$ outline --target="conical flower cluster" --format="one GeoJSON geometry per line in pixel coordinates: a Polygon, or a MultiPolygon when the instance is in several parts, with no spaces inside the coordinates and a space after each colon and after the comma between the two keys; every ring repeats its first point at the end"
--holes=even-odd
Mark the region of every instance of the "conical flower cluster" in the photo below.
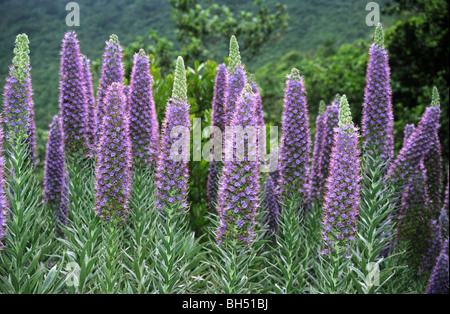
{"type": "Polygon", "coordinates": [[[122,60],[122,48],[119,42],[117,35],[114,34],[110,36],[110,39],[106,43],[105,51],[103,55],[102,66],[102,70],[99,84],[97,92],[97,104],[98,108],[97,113],[97,128],[100,129],[105,115],[107,110],[104,99],[106,96],[109,87],[113,82],[122,83],[124,79],[124,70],[122,60]]]}
{"type": "Polygon", "coordinates": [[[5,120],[4,120],[7,133],[7,138],[12,140],[19,137],[24,140],[28,148],[28,152],[31,159],[35,164],[37,162],[36,155],[36,142],[33,101],[32,97],[33,93],[31,79],[31,70],[29,54],[29,41],[26,34],[21,34],[16,37],[14,55],[9,71],[9,75],[7,78],[4,93],[4,102],[3,107],[5,120]]]}
{"type": "Polygon", "coordinates": [[[287,77],[284,104],[284,109],[282,119],[282,134],[280,139],[279,158],[279,181],[278,185],[281,202],[286,197],[290,198],[295,196],[300,198],[304,205],[309,202],[309,167],[311,148],[308,111],[307,106],[306,93],[303,82],[303,78],[297,69],[292,69],[291,73],[287,77]]]}
{"type": "Polygon", "coordinates": [[[426,289],[426,294],[449,294],[449,248],[448,244],[449,240],[447,239],[444,244],[440,253],[437,260],[426,289]]]}
{"type": "Polygon", "coordinates": [[[381,25],[378,25],[375,32],[375,41],[370,50],[370,56],[366,79],[365,97],[363,106],[362,129],[362,136],[364,140],[364,146],[370,150],[375,150],[383,162],[388,162],[393,158],[394,150],[394,136],[393,121],[392,98],[392,93],[390,85],[390,70],[388,62],[388,53],[384,46],[384,35],[381,25]]]}
{"type": "Polygon", "coordinates": [[[190,108],[187,98],[186,76],[183,58],[179,57],[177,60],[172,98],[168,100],[165,118],[162,128],[162,132],[156,170],[156,205],[158,209],[162,210],[167,206],[177,206],[180,208],[188,208],[187,198],[189,171],[188,166],[190,151],[190,118],[189,114],[190,108]]]}
{"type": "Polygon", "coordinates": [[[107,220],[112,219],[120,219],[125,220],[128,210],[128,206],[131,184],[131,144],[129,136],[129,121],[128,116],[125,112],[125,98],[123,92],[123,85],[120,83],[113,83],[109,88],[105,98],[105,106],[106,110],[101,130],[96,171],[96,199],[95,212],[101,217],[107,220]]]}
{"type": "Polygon", "coordinates": [[[89,146],[91,150],[95,154],[97,142],[96,144],[97,121],[97,106],[94,94],[92,79],[92,76],[90,70],[90,60],[86,56],[82,55],[83,66],[83,70],[84,86],[86,95],[87,105],[87,115],[86,134],[89,146]]]}
{"type": "Polygon", "coordinates": [[[327,123],[325,114],[326,108],[325,103],[321,100],[319,107],[319,113],[316,119],[316,130],[312,164],[311,172],[310,185],[310,193],[311,201],[318,201],[322,200],[323,188],[325,184],[321,168],[322,167],[323,149],[325,141],[325,137],[326,123],[327,123]]]}
{"type": "Polygon", "coordinates": [[[86,133],[88,129],[88,116],[87,111],[88,105],[85,90],[85,82],[83,74],[83,63],[78,41],[77,37],[74,31],[69,31],[64,36],[61,53],[60,78],[59,88],[60,90],[59,102],[60,108],[60,113],[63,125],[65,148],[68,153],[87,152],[88,146],[88,139],[86,133]]]}
{"type": "Polygon", "coordinates": [[[345,94],[341,99],[340,105],[339,126],[335,133],[334,144],[331,157],[330,168],[330,174],[327,182],[325,199],[324,203],[323,232],[322,230],[324,248],[321,254],[326,254],[333,251],[345,252],[348,258],[349,244],[354,239],[357,229],[357,218],[359,214],[358,208],[360,193],[360,160],[358,146],[358,134],[356,129],[353,124],[348,103],[345,94]]]}
{"type": "Polygon", "coordinates": [[[217,235],[218,243],[221,244],[230,240],[234,240],[248,245],[253,241],[256,235],[254,230],[256,223],[255,218],[257,215],[260,199],[260,186],[259,182],[260,176],[259,170],[260,164],[256,144],[256,133],[255,98],[248,85],[237,104],[236,113],[232,120],[231,127],[250,130],[250,132],[242,134],[238,131],[232,136],[227,135],[227,139],[225,149],[225,161],[222,174],[219,185],[218,198],[219,226],[217,235]]]}
{"type": "MultiPolygon", "coordinates": [[[[211,125],[219,128],[222,133],[222,137],[224,135],[226,123],[225,118],[225,112],[227,107],[228,91],[228,72],[225,65],[221,63],[218,67],[215,80],[211,119],[211,125]]],[[[222,164],[222,160],[218,161],[214,160],[214,150],[211,150],[211,156],[207,184],[207,201],[208,210],[211,211],[217,200],[217,192],[219,177],[219,173],[221,172],[222,164]]],[[[210,137],[214,138],[215,134],[210,137]]]]}
{"type": "Polygon", "coordinates": [[[68,204],[68,182],[65,164],[63,126],[61,117],[55,116],[50,126],[48,140],[46,150],[46,155],[44,171],[44,192],[43,190],[44,202],[50,207],[54,214],[56,221],[56,228],[59,230],[58,224],[67,225],[67,218],[69,217],[68,204]]]}
{"type": "Polygon", "coordinates": [[[150,71],[150,64],[148,56],[147,57],[142,49],[134,57],[134,64],[131,76],[130,87],[130,94],[128,99],[130,120],[130,135],[132,146],[132,152],[134,164],[138,166],[155,166],[156,162],[159,143],[159,131],[152,89],[152,77],[150,71]]]}

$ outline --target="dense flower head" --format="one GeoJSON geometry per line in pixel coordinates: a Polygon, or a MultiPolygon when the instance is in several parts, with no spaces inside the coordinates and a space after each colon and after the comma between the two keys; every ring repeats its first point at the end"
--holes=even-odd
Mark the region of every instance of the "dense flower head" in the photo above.
{"type": "Polygon", "coordinates": [[[321,169],[322,164],[323,152],[323,148],[325,141],[326,118],[325,113],[326,108],[325,103],[321,100],[319,107],[319,113],[316,119],[316,126],[315,141],[313,153],[313,157],[311,170],[310,187],[310,193],[311,201],[317,200],[318,201],[322,200],[323,189],[325,182],[321,169]]]}
{"type": "MultiPolygon", "coordinates": [[[[219,128],[224,135],[226,123],[225,118],[225,111],[227,107],[228,91],[228,72],[224,63],[218,66],[215,80],[211,119],[211,125],[219,128]]],[[[211,156],[207,184],[207,206],[211,212],[217,197],[218,176],[222,167],[222,162],[214,160],[213,156],[211,156]]],[[[215,154],[214,153],[213,149],[211,149],[211,155],[215,154]]],[[[211,137],[212,139],[215,135],[213,133],[211,137]]]]}
{"type": "Polygon", "coordinates": [[[322,236],[324,249],[321,254],[327,254],[336,250],[346,253],[346,257],[348,257],[349,246],[355,237],[357,230],[357,218],[359,214],[358,208],[360,195],[360,153],[358,149],[358,132],[349,118],[349,109],[345,95],[341,98],[340,109],[339,128],[336,129],[330,165],[330,174],[327,180],[326,191],[323,207],[324,211],[322,236]]]}
{"type": "MultiPolygon", "coordinates": [[[[323,120],[324,126],[324,134],[323,145],[320,162],[320,168],[321,174],[320,179],[325,183],[329,175],[329,171],[331,159],[332,150],[334,145],[334,135],[335,131],[338,126],[339,118],[339,108],[340,96],[336,95],[331,104],[332,105],[327,106],[325,111],[323,120]]],[[[321,192],[318,199],[319,203],[323,201],[325,189],[322,188],[321,192]]]]}
{"type": "Polygon", "coordinates": [[[4,102],[3,107],[5,120],[4,121],[8,139],[19,137],[23,139],[28,147],[28,152],[31,159],[35,164],[37,163],[36,154],[36,142],[34,112],[34,105],[32,97],[33,93],[32,89],[30,60],[29,55],[29,41],[26,34],[19,34],[16,38],[14,52],[14,57],[11,65],[9,69],[9,74],[7,78],[4,93],[4,102]]]}
{"type": "Polygon", "coordinates": [[[87,105],[87,115],[86,134],[88,141],[89,146],[91,150],[95,152],[96,140],[95,142],[96,137],[95,135],[97,131],[97,106],[94,94],[92,79],[92,76],[90,70],[90,60],[84,55],[82,55],[83,67],[84,89],[85,89],[87,105]]]}
{"type": "Polygon", "coordinates": [[[274,234],[278,234],[278,226],[279,208],[278,199],[276,193],[276,188],[271,176],[270,175],[266,177],[264,186],[265,190],[264,191],[264,199],[262,205],[262,211],[265,216],[264,223],[267,228],[267,236],[269,237],[274,234]]]}
{"type": "Polygon", "coordinates": [[[234,116],[236,112],[236,106],[243,91],[243,90],[247,83],[246,73],[242,65],[238,64],[233,72],[229,74],[229,84],[227,101],[226,114],[226,126],[231,125],[234,116]]]}
{"type": "Polygon", "coordinates": [[[78,41],[75,31],[69,31],[64,35],[61,53],[60,76],[59,88],[60,92],[59,100],[60,112],[63,124],[65,148],[68,153],[86,152],[88,145],[88,139],[86,132],[88,129],[88,111],[87,113],[88,105],[85,89],[85,82],[83,74],[83,63],[78,41]]]}
{"type": "Polygon", "coordinates": [[[131,76],[130,87],[130,92],[128,100],[129,105],[130,127],[130,135],[132,146],[132,152],[134,164],[141,166],[153,166],[156,164],[159,142],[159,129],[153,97],[152,87],[153,83],[150,71],[150,64],[148,56],[147,57],[142,49],[140,52],[135,54],[134,59],[134,64],[131,76]]]}
{"type": "Polygon", "coordinates": [[[163,210],[167,206],[177,206],[180,208],[188,208],[187,200],[189,172],[188,165],[190,150],[190,118],[189,114],[190,108],[187,102],[172,98],[168,100],[166,108],[166,113],[162,128],[162,132],[156,168],[156,205],[158,209],[163,210]]]}
{"type": "Polygon", "coordinates": [[[255,217],[257,216],[260,200],[260,178],[258,153],[256,147],[256,134],[255,98],[249,86],[248,86],[238,101],[236,111],[231,123],[231,127],[240,128],[249,130],[253,129],[253,137],[250,133],[238,134],[233,134],[233,136],[227,136],[225,148],[225,160],[219,186],[218,199],[219,226],[217,235],[218,243],[221,244],[230,240],[235,240],[246,245],[250,244],[254,239],[256,235],[254,229],[256,224],[255,217]]]}
{"type": "Polygon", "coordinates": [[[297,69],[292,69],[291,73],[287,77],[282,120],[282,134],[280,139],[278,171],[279,169],[279,180],[278,184],[280,199],[282,202],[285,197],[299,196],[304,205],[309,201],[309,167],[311,147],[308,111],[307,107],[306,92],[304,87],[303,78],[297,69]]]}
{"type": "Polygon", "coordinates": [[[95,175],[96,179],[96,202],[94,210],[101,217],[107,220],[112,219],[120,219],[125,220],[127,214],[131,183],[131,144],[129,134],[129,119],[127,114],[125,114],[125,98],[123,92],[123,85],[120,83],[113,83],[109,88],[105,98],[105,108],[107,109],[101,129],[100,140],[98,148],[98,157],[96,171],[95,175]]]}
{"type": "Polygon", "coordinates": [[[113,82],[122,83],[124,79],[124,69],[122,61],[122,48],[118,39],[117,35],[113,34],[110,37],[109,41],[106,41],[105,51],[103,55],[101,75],[99,85],[97,91],[97,104],[98,108],[97,115],[97,128],[100,129],[103,122],[103,119],[106,113],[106,110],[104,100],[109,87],[113,82]]]}
{"type": "Polygon", "coordinates": [[[407,142],[407,141],[413,133],[415,129],[415,125],[413,124],[406,124],[404,129],[403,146],[405,146],[407,142]]]}
{"type": "Polygon", "coordinates": [[[230,39],[229,52],[229,59],[228,72],[231,74],[229,75],[233,74],[235,70],[236,70],[238,65],[241,65],[241,58],[239,48],[239,46],[236,38],[233,34],[230,39]]]}
{"type": "Polygon", "coordinates": [[[68,179],[65,165],[64,142],[62,119],[55,115],[52,122],[50,125],[47,145],[46,150],[46,156],[44,170],[44,188],[43,193],[44,199],[44,203],[48,204],[53,211],[58,224],[59,223],[67,226],[67,219],[69,215],[68,206],[68,179]]]}
{"type": "Polygon", "coordinates": [[[449,251],[448,244],[449,240],[447,238],[437,259],[436,264],[434,267],[427,286],[425,294],[449,294],[449,251]]]}
{"type": "Polygon", "coordinates": [[[421,275],[426,274],[426,275],[430,274],[436,262],[436,260],[440,253],[442,245],[442,238],[440,226],[438,221],[432,219],[430,223],[430,236],[427,242],[427,249],[423,257],[422,262],[420,267],[420,271],[421,275]]]}
{"type": "Polygon", "coordinates": [[[187,96],[187,87],[186,74],[184,62],[183,58],[180,55],[177,59],[176,64],[174,77],[174,81],[172,93],[172,98],[179,101],[183,102],[187,102],[188,101],[187,96]]]}
{"type": "Polygon", "coordinates": [[[411,265],[418,267],[427,249],[427,242],[431,235],[430,231],[431,213],[431,208],[428,206],[429,202],[428,189],[426,185],[426,172],[423,160],[421,160],[418,167],[414,168],[415,173],[412,173],[405,187],[401,198],[400,211],[398,219],[397,232],[399,240],[409,241],[411,246],[408,258],[409,258],[411,265]]]}
{"type": "Polygon", "coordinates": [[[441,111],[439,107],[439,103],[434,99],[431,106],[427,107],[425,112],[418,125],[413,132],[406,143],[402,148],[394,162],[391,163],[389,169],[388,174],[391,180],[396,183],[401,187],[405,188],[411,176],[417,172],[417,168],[426,154],[430,151],[431,143],[431,139],[438,137],[437,132],[439,124],[439,120],[441,111]]]}
{"type": "Polygon", "coordinates": [[[441,200],[442,183],[443,169],[443,164],[441,150],[441,144],[438,136],[438,132],[433,132],[433,137],[429,139],[430,143],[428,152],[424,155],[424,163],[427,175],[427,179],[426,183],[428,188],[429,199],[430,203],[429,206],[431,206],[433,211],[433,215],[438,215],[442,207],[441,200]]]}
{"type": "MultiPolygon", "coordinates": [[[[5,161],[3,155],[3,128],[0,127],[0,252],[2,248],[2,240],[5,234],[6,221],[6,217],[8,209],[8,205],[9,203],[7,199],[6,192],[5,187],[6,189],[4,174],[4,165],[5,161]]],[[[0,123],[2,122],[0,118],[0,123]]]]}
{"type": "Polygon", "coordinates": [[[364,139],[364,146],[370,149],[375,149],[383,162],[388,162],[394,157],[394,133],[393,122],[392,93],[390,85],[390,70],[388,62],[388,52],[384,49],[382,29],[380,24],[375,33],[375,42],[370,49],[370,57],[367,71],[366,80],[365,95],[362,116],[362,135],[364,139]]]}

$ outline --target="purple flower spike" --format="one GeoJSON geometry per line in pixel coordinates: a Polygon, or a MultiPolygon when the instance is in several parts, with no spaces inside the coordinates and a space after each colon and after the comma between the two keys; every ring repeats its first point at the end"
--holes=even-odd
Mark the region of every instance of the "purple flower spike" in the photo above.
{"type": "Polygon", "coordinates": [[[429,139],[430,143],[429,150],[424,157],[424,163],[427,175],[427,179],[426,183],[428,188],[429,199],[430,203],[429,206],[431,206],[433,211],[433,215],[438,215],[442,207],[441,200],[442,183],[443,169],[443,164],[441,150],[441,144],[438,136],[438,132],[434,132],[433,137],[429,139]]]}
{"type": "Polygon", "coordinates": [[[9,74],[7,78],[4,93],[4,102],[3,107],[5,119],[5,127],[7,131],[7,139],[12,139],[19,136],[23,138],[28,148],[29,156],[33,164],[37,165],[36,148],[35,121],[34,120],[34,105],[32,97],[33,93],[32,89],[30,60],[29,55],[29,41],[26,34],[19,34],[16,38],[14,53],[12,64],[9,69],[9,74]]]}
{"type": "MultiPolygon", "coordinates": [[[[0,252],[2,249],[2,240],[5,234],[6,221],[6,217],[9,205],[8,199],[7,199],[5,187],[6,187],[4,176],[4,165],[5,161],[3,155],[3,128],[0,127],[0,252]]],[[[0,118],[0,123],[2,122],[0,118]]]]}
{"type": "Polygon", "coordinates": [[[117,35],[112,34],[110,38],[106,43],[105,51],[103,55],[102,66],[102,70],[99,84],[97,92],[97,103],[98,107],[97,116],[97,128],[100,129],[103,122],[103,119],[106,113],[106,110],[104,100],[109,87],[113,82],[122,83],[124,79],[124,70],[122,60],[122,48],[119,42],[117,35]]]}
{"type": "Polygon", "coordinates": [[[68,182],[65,164],[64,143],[63,128],[62,119],[57,116],[55,116],[49,128],[50,128],[46,150],[46,155],[44,173],[44,189],[43,193],[44,199],[44,203],[49,205],[53,211],[56,219],[57,220],[56,227],[59,232],[58,224],[67,225],[67,219],[69,216],[68,205],[68,182]]]}
{"type": "Polygon", "coordinates": [[[108,220],[111,217],[117,217],[125,220],[128,209],[131,181],[131,144],[129,134],[129,121],[128,116],[125,112],[125,98],[123,92],[123,85],[120,83],[113,83],[109,88],[105,98],[105,114],[100,137],[98,157],[96,172],[96,199],[95,212],[101,217],[108,220]]]}
{"type": "Polygon", "coordinates": [[[380,23],[375,32],[375,42],[370,49],[370,57],[367,71],[365,93],[362,116],[362,136],[364,140],[364,147],[370,149],[375,149],[383,162],[388,162],[393,158],[394,150],[394,136],[393,121],[392,98],[392,93],[390,85],[390,70],[388,62],[388,53],[384,46],[384,34],[380,23]]]}
{"type": "MultiPolygon", "coordinates": [[[[335,131],[338,126],[339,118],[339,108],[340,96],[336,95],[331,105],[327,106],[325,111],[323,121],[324,125],[323,145],[320,162],[320,166],[319,166],[321,173],[320,179],[324,182],[324,187],[329,175],[329,169],[331,158],[332,151],[334,144],[334,135],[335,131]]],[[[322,188],[318,198],[319,203],[322,203],[323,201],[325,190],[326,189],[322,188]]]]}
{"type": "Polygon", "coordinates": [[[90,60],[86,56],[82,55],[83,65],[84,88],[85,88],[87,104],[87,121],[86,134],[91,151],[95,152],[96,143],[97,121],[97,106],[94,94],[92,79],[92,76],[90,70],[90,60]]]}
{"type": "Polygon", "coordinates": [[[341,253],[349,254],[349,247],[357,232],[357,218],[359,214],[358,208],[360,196],[360,153],[358,149],[358,133],[352,122],[348,103],[345,95],[341,97],[340,108],[339,126],[336,130],[334,140],[334,146],[332,152],[330,166],[330,174],[327,181],[325,198],[323,207],[324,211],[322,237],[323,235],[323,254],[337,250],[341,253]]]}
{"type": "Polygon", "coordinates": [[[431,272],[436,262],[437,257],[439,256],[442,245],[442,238],[441,231],[439,223],[435,220],[431,220],[430,229],[431,233],[427,243],[427,250],[423,258],[422,263],[420,267],[420,271],[421,275],[429,275],[431,272]]]}
{"type": "Polygon", "coordinates": [[[306,93],[303,82],[303,78],[297,69],[292,69],[291,74],[287,76],[282,123],[282,132],[279,150],[280,151],[278,168],[279,172],[279,184],[278,184],[280,200],[282,202],[285,197],[299,196],[305,206],[309,201],[309,167],[311,147],[308,111],[307,106],[306,93]]]}
{"type": "Polygon", "coordinates": [[[264,222],[268,229],[267,232],[267,236],[270,237],[275,234],[278,234],[278,227],[279,207],[275,187],[274,183],[270,175],[266,177],[265,186],[265,196],[264,200],[262,204],[262,210],[266,216],[264,222]]]}
{"type": "MultiPolygon", "coordinates": [[[[254,229],[256,224],[255,219],[258,209],[260,200],[259,169],[260,165],[256,145],[256,135],[252,141],[249,133],[231,135],[227,137],[225,152],[226,160],[225,160],[222,174],[219,185],[218,196],[219,228],[217,234],[218,243],[221,244],[229,240],[233,241],[235,240],[246,245],[250,244],[254,240],[256,235],[254,229]]],[[[244,130],[249,126],[256,133],[255,99],[250,87],[247,87],[243,95],[239,99],[236,109],[236,113],[231,123],[231,127],[240,128],[244,130]]]]}
{"type": "Polygon", "coordinates": [[[415,125],[413,124],[407,124],[404,129],[404,133],[403,144],[404,147],[406,145],[407,141],[413,133],[415,129],[415,125]]]}
{"type": "Polygon", "coordinates": [[[418,125],[410,136],[406,143],[402,148],[394,162],[391,163],[388,172],[388,177],[405,191],[413,177],[421,172],[420,166],[432,147],[432,141],[438,138],[437,131],[438,131],[440,114],[439,96],[436,87],[433,90],[433,96],[431,105],[427,108],[418,125]]]}
{"type": "Polygon", "coordinates": [[[147,57],[142,49],[140,52],[135,54],[134,59],[134,64],[131,76],[129,98],[128,98],[130,122],[130,135],[132,146],[133,157],[134,165],[141,166],[149,166],[154,167],[156,164],[159,142],[159,130],[152,90],[152,77],[150,71],[150,64],[148,56],[147,57]]]}
{"type": "Polygon", "coordinates": [[[319,113],[316,119],[316,126],[315,143],[313,153],[313,157],[311,173],[310,184],[310,191],[311,201],[321,201],[323,192],[323,188],[325,184],[325,180],[323,179],[321,167],[322,167],[323,149],[325,141],[326,118],[325,113],[326,108],[325,103],[321,100],[319,107],[319,113]]]}
{"type": "Polygon", "coordinates": [[[88,106],[85,89],[85,82],[83,74],[83,63],[77,37],[75,31],[69,31],[64,36],[61,53],[60,77],[60,81],[59,85],[60,93],[59,99],[60,113],[62,119],[65,148],[68,153],[86,153],[88,146],[88,140],[86,132],[88,129],[88,116],[87,112],[88,106]]]}
{"type": "Polygon", "coordinates": [[[425,294],[449,294],[449,249],[448,244],[449,240],[447,238],[438,257],[432,273],[429,280],[426,290],[425,294]]]}
{"type": "Polygon", "coordinates": [[[236,112],[236,106],[242,93],[244,88],[247,83],[245,70],[244,70],[243,66],[239,64],[236,68],[232,74],[230,72],[229,81],[229,85],[227,101],[226,114],[226,124],[231,125],[234,116],[236,112]]]}
{"type": "MultiPolygon", "coordinates": [[[[212,108],[211,125],[220,129],[223,137],[226,125],[225,116],[225,111],[227,107],[228,87],[228,73],[225,65],[221,63],[218,67],[215,80],[213,101],[212,108]]],[[[212,212],[214,204],[217,200],[217,196],[218,176],[222,167],[222,161],[216,161],[213,157],[214,151],[211,149],[211,158],[207,183],[207,202],[208,210],[212,212]]],[[[214,134],[210,137],[213,138],[214,134]]]]}

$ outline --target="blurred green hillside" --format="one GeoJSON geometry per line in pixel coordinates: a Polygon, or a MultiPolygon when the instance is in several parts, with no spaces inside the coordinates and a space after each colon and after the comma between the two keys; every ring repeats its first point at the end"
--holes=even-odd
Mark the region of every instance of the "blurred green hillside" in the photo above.
{"type": "MultiPolygon", "coordinates": [[[[65,10],[67,0],[1,0],[0,5],[0,78],[4,79],[8,72],[8,67],[11,62],[15,36],[20,33],[27,33],[30,39],[32,71],[36,117],[36,123],[39,128],[47,128],[52,116],[58,111],[58,83],[61,40],[67,29],[76,29],[79,38],[82,52],[92,60],[100,60],[105,42],[113,32],[117,34],[123,46],[131,45],[139,36],[145,41],[149,41],[148,35],[154,30],[174,43],[174,49],[178,47],[175,38],[175,30],[171,18],[172,8],[168,0],[94,0],[77,0],[80,7],[80,26],[68,28],[65,23],[65,17],[69,12],[65,10]]],[[[271,10],[278,2],[286,5],[289,16],[289,30],[283,37],[262,47],[260,54],[250,60],[244,51],[242,57],[249,71],[255,72],[268,62],[280,60],[284,55],[292,51],[299,52],[312,52],[325,43],[337,45],[350,43],[359,38],[367,38],[373,30],[365,25],[365,16],[369,13],[365,9],[367,1],[309,0],[267,0],[262,3],[271,10]]],[[[236,14],[243,10],[252,11],[257,9],[253,2],[233,0],[223,1],[207,1],[201,2],[206,6],[212,3],[225,4],[236,14]]],[[[221,40],[211,52],[209,58],[220,63],[227,54],[227,40],[221,40]]],[[[382,23],[389,23],[393,18],[382,16],[382,23]]],[[[94,75],[95,85],[99,78],[94,75]]],[[[384,0],[378,2],[383,8],[384,0]]]]}

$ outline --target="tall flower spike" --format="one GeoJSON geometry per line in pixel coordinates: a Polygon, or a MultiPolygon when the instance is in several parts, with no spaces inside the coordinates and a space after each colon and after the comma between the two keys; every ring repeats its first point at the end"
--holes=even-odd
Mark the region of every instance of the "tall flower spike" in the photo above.
{"type": "Polygon", "coordinates": [[[321,254],[326,254],[337,250],[349,257],[350,244],[353,240],[357,231],[357,218],[359,214],[358,209],[360,194],[360,154],[358,148],[358,134],[351,119],[348,103],[345,95],[341,97],[340,108],[339,127],[336,131],[334,139],[335,144],[333,148],[330,165],[330,175],[327,181],[326,192],[324,204],[323,231],[322,230],[324,248],[321,254]]]}
{"type": "MultiPolygon", "coordinates": [[[[225,129],[225,111],[227,106],[228,92],[228,72],[225,65],[221,63],[218,67],[215,81],[213,102],[212,106],[211,125],[219,128],[223,136],[225,129]]],[[[213,159],[214,152],[212,149],[207,184],[207,200],[208,210],[212,212],[214,204],[217,200],[218,177],[222,167],[222,161],[217,161],[213,159]]],[[[210,137],[213,138],[215,134],[210,137]]],[[[223,139],[222,144],[223,146],[223,139]]]]}
{"type": "Polygon", "coordinates": [[[282,119],[282,134],[280,139],[278,168],[279,172],[279,182],[278,186],[279,190],[280,202],[285,198],[299,197],[304,206],[309,202],[309,167],[311,148],[309,121],[305,87],[304,89],[303,78],[295,67],[287,77],[284,104],[284,109],[282,119]]]}
{"type": "Polygon", "coordinates": [[[326,108],[325,102],[322,100],[319,105],[319,111],[318,115],[316,119],[316,128],[315,141],[313,153],[313,157],[311,173],[310,184],[310,191],[311,201],[321,201],[322,196],[323,192],[323,188],[325,184],[325,180],[323,179],[321,167],[322,166],[323,150],[326,135],[325,131],[326,127],[326,118],[325,114],[326,108]]]}
{"type": "Polygon", "coordinates": [[[36,152],[36,143],[34,113],[34,104],[32,98],[31,68],[29,54],[29,41],[26,34],[21,34],[16,37],[13,60],[9,70],[9,75],[6,80],[4,95],[4,102],[3,107],[5,118],[5,125],[7,133],[7,138],[12,140],[19,137],[25,139],[25,143],[28,147],[28,151],[30,158],[35,165],[37,163],[36,152]]]}
{"type": "MultiPolygon", "coordinates": [[[[329,166],[330,166],[332,150],[334,145],[334,135],[335,131],[338,126],[339,118],[339,109],[340,95],[336,95],[331,104],[332,105],[327,106],[326,110],[324,114],[324,134],[323,145],[320,162],[320,167],[321,174],[320,179],[325,183],[329,175],[329,166]]],[[[322,188],[318,198],[319,203],[322,203],[325,191],[326,189],[322,188]]]]}
{"type": "Polygon", "coordinates": [[[150,71],[150,64],[149,59],[142,49],[134,55],[134,65],[132,71],[130,83],[130,94],[128,99],[130,122],[130,134],[134,164],[140,166],[149,166],[154,167],[156,164],[159,142],[159,128],[157,120],[155,105],[153,98],[152,87],[153,83],[150,71]]]}
{"type": "Polygon", "coordinates": [[[404,129],[404,133],[403,144],[402,146],[405,146],[407,142],[407,141],[413,133],[415,129],[415,125],[413,124],[407,124],[404,129]]]}
{"type": "Polygon", "coordinates": [[[440,226],[437,221],[433,219],[430,224],[431,235],[428,240],[427,245],[427,250],[423,258],[420,269],[420,272],[423,276],[424,274],[428,275],[430,274],[436,262],[437,257],[439,256],[442,245],[442,238],[440,226]]]}
{"type": "Polygon", "coordinates": [[[101,130],[101,125],[103,121],[106,111],[104,100],[109,87],[113,82],[122,83],[124,79],[124,70],[122,60],[122,48],[119,42],[117,35],[112,34],[109,39],[106,43],[105,51],[103,55],[102,66],[102,70],[99,84],[97,92],[97,104],[98,108],[97,115],[97,126],[98,130],[97,133],[100,134],[101,130]]]}
{"type": "Polygon", "coordinates": [[[391,163],[389,168],[388,175],[393,182],[397,182],[398,186],[405,189],[411,177],[418,172],[417,168],[420,164],[423,158],[427,155],[430,150],[431,144],[431,139],[438,138],[437,132],[439,125],[440,112],[439,103],[434,95],[431,106],[427,107],[425,112],[418,125],[413,132],[406,143],[402,148],[394,162],[391,163]]]}
{"type": "Polygon", "coordinates": [[[447,238],[444,244],[437,260],[434,268],[429,280],[426,290],[425,294],[449,294],[449,248],[448,244],[449,240],[447,238]]]}
{"type": "Polygon", "coordinates": [[[123,92],[123,85],[120,83],[113,83],[109,88],[105,98],[105,106],[106,110],[99,145],[99,150],[96,171],[95,175],[96,179],[96,202],[94,210],[101,217],[107,220],[111,219],[116,220],[120,219],[125,220],[128,212],[128,206],[131,182],[131,144],[129,136],[129,122],[128,115],[125,114],[125,98],[123,92]]]}
{"type": "Polygon", "coordinates": [[[253,134],[236,132],[233,136],[227,136],[227,140],[225,148],[225,161],[219,185],[218,198],[219,226],[217,235],[218,243],[221,244],[229,240],[233,241],[235,240],[246,245],[250,244],[255,238],[255,218],[257,214],[260,201],[260,187],[259,180],[260,176],[259,167],[260,167],[258,153],[256,147],[256,132],[255,99],[250,87],[248,87],[237,103],[236,114],[232,120],[231,127],[253,130],[253,134]]]}
{"type": "Polygon", "coordinates": [[[229,72],[231,76],[235,71],[237,66],[242,64],[241,63],[241,58],[239,48],[239,46],[236,38],[233,34],[230,40],[229,55],[229,59],[228,72],[229,72]]]}
{"type": "Polygon", "coordinates": [[[62,119],[65,148],[68,154],[81,153],[86,153],[88,146],[88,139],[86,133],[88,127],[87,118],[88,120],[87,110],[88,106],[85,89],[85,83],[83,73],[83,64],[77,37],[75,31],[69,31],[64,36],[61,53],[60,77],[60,81],[59,85],[60,93],[59,99],[60,113],[62,119]]]}
{"type": "Polygon", "coordinates": [[[381,24],[379,24],[375,32],[375,41],[370,50],[370,56],[366,78],[365,96],[364,100],[362,118],[362,134],[364,141],[364,148],[371,150],[375,150],[378,154],[383,162],[388,162],[394,157],[394,133],[393,122],[392,93],[390,85],[390,71],[388,59],[388,53],[384,47],[384,36],[381,24]]]}
{"type": "MultiPolygon", "coordinates": [[[[0,127],[0,252],[2,249],[2,240],[5,234],[6,221],[7,215],[9,204],[6,194],[6,187],[4,175],[4,169],[5,161],[3,155],[3,128],[0,127]]],[[[0,123],[2,122],[0,115],[0,123]]]]}
{"type": "Polygon", "coordinates": [[[65,163],[64,142],[62,119],[55,115],[50,126],[46,151],[46,155],[44,171],[44,189],[43,193],[44,199],[44,203],[48,205],[51,209],[53,211],[56,223],[55,224],[57,231],[60,231],[59,224],[67,225],[67,218],[69,217],[68,204],[68,183],[65,163]]]}
{"type": "Polygon", "coordinates": [[[415,172],[411,174],[406,186],[403,191],[400,207],[400,214],[398,220],[398,229],[397,233],[400,241],[410,241],[410,250],[408,256],[410,266],[419,267],[423,257],[427,249],[427,241],[431,238],[430,226],[432,210],[428,205],[429,203],[428,189],[426,185],[426,172],[422,159],[418,166],[413,168],[415,172]]]}
{"type": "Polygon", "coordinates": [[[177,59],[175,71],[174,81],[172,94],[172,98],[180,102],[187,102],[187,94],[186,73],[183,59],[180,55],[177,59]]]}
{"type": "Polygon", "coordinates": [[[96,147],[96,142],[97,122],[97,106],[94,94],[92,79],[92,76],[90,70],[90,60],[86,56],[82,55],[83,64],[83,68],[84,88],[86,93],[87,107],[87,121],[86,134],[88,141],[89,146],[91,150],[95,155],[96,147]]]}
{"type": "Polygon", "coordinates": [[[162,128],[162,132],[156,170],[156,205],[158,209],[163,210],[168,206],[178,206],[180,209],[189,207],[187,200],[189,172],[188,166],[190,150],[190,107],[187,101],[186,90],[186,78],[183,59],[180,56],[177,61],[173,93],[173,98],[169,99],[167,104],[165,117],[162,128]]]}

